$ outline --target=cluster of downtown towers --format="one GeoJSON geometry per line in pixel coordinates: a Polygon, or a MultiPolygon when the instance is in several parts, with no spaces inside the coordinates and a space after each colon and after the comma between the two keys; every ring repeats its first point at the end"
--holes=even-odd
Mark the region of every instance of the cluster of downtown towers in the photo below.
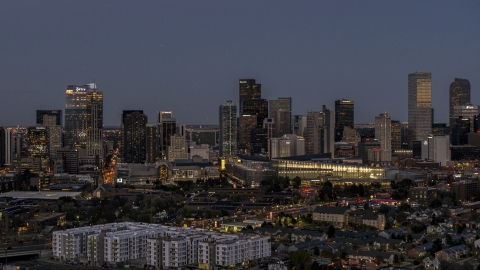
{"type": "MultiPolygon", "coordinates": [[[[169,149],[179,148],[179,152],[188,152],[184,132],[180,130],[171,112],[163,111],[157,112],[157,124],[149,124],[147,116],[142,110],[124,110],[121,116],[120,141],[118,145],[110,145],[105,142],[103,120],[103,93],[97,89],[96,84],[70,85],[66,89],[65,120],[62,129],[62,110],[37,110],[37,126],[28,127],[28,156],[53,159],[72,151],[83,151],[76,156],[95,157],[97,165],[111,151],[120,148],[120,155],[125,163],[151,163],[167,159],[169,149]]],[[[292,115],[292,99],[288,97],[271,100],[261,99],[261,84],[257,84],[254,79],[240,79],[239,84],[239,95],[238,106],[231,100],[219,106],[219,124],[218,155],[222,157],[234,156],[240,154],[269,154],[272,159],[272,140],[284,138],[288,143],[302,141],[300,149],[287,155],[333,153],[335,142],[355,143],[360,137],[354,128],[354,101],[346,99],[335,100],[335,111],[330,110],[324,105],[320,111],[310,111],[305,115],[292,115]]],[[[464,134],[478,129],[478,107],[470,104],[470,83],[465,79],[456,79],[451,83],[449,96],[450,104],[448,125],[435,123],[433,117],[431,79],[431,72],[416,72],[408,75],[408,125],[395,121],[385,112],[375,117],[375,132],[374,137],[380,145],[379,150],[383,154],[382,160],[389,161],[392,151],[408,148],[412,149],[413,142],[424,140],[431,134],[441,133],[451,135],[450,142],[454,145],[466,144],[464,134]]],[[[10,145],[0,155],[2,164],[9,164],[7,154],[16,144],[8,141],[14,139],[7,129],[0,129],[0,145],[10,145]]],[[[180,154],[177,158],[185,158],[189,156],[180,154]]]]}
{"type": "MultiPolygon", "coordinates": [[[[354,101],[346,99],[335,100],[335,112],[330,111],[324,104],[321,111],[310,111],[305,115],[292,115],[292,105],[291,98],[280,98],[268,101],[261,98],[261,85],[256,83],[254,79],[240,79],[239,84],[239,108],[230,100],[219,107],[220,139],[220,156],[232,156],[238,154],[261,154],[266,151],[273,152],[273,140],[283,137],[288,144],[293,144],[300,139],[304,148],[289,155],[302,154],[334,153],[335,142],[344,142],[355,144],[364,138],[354,129],[354,101]]],[[[384,112],[375,117],[374,133],[372,137],[377,141],[381,161],[391,161],[392,151],[403,149],[412,149],[415,141],[423,141],[433,134],[444,136],[449,136],[450,143],[454,145],[461,145],[466,144],[466,133],[478,129],[478,106],[471,105],[470,96],[470,84],[468,80],[456,78],[450,85],[449,94],[449,123],[435,123],[432,105],[432,87],[431,72],[416,72],[408,74],[408,123],[392,120],[390,116],[384,112]]],[[[279,157],[268,153],[271,158],[279,157]]]]}

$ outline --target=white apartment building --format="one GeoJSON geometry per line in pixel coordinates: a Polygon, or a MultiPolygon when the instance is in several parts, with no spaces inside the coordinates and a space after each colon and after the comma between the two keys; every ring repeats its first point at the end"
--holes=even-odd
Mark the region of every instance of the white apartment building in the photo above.
{"type": "Polygon", "coordinates": [[[317,207],[316,207],[313,213],[312,217],[314,221],[327,222],[331,224],[336,227],[342,227],[347,220],[346,215],[346,213],[351,209],[347,207],[333,207],[319,206],[317,207]]]}
{"type": "Polygon", "coordinates": [[[169,227],[153,224],[129,222],[122,223],[112,223],[87,227],[76,228],[67,230],[54,232],[52,238],[52,249],[54,257],[61,260],[70,260],[86,262],[92,265],[103,265],[105,262],[110,263],[115,263],[133,259],[144,258],[146,255],[146,239],[163,235],[168,231],[169,227]]]}

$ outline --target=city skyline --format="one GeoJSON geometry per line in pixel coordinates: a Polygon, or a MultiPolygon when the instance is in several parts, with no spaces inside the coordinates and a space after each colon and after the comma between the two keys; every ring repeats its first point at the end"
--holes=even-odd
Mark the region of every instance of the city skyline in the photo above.
{"type": "Polygon", "coordinates": [[[2,4],[0,29],[3,33],[0,70],[1,87],[0,116],[10,115],[21,101],[23,109],[15,112],[15,117],[1,117],[0,126],[35,125],[35,111],[41,109],[63,109],[64,89],[69,84],[81,85],[92,81],[95,75],[100,90],[104,92],[104,122],[106,126],[119,126],[121,111],[134,108],[143,109],[148,116],[154,117],[157,111],[174,111],[178,122],[188,124],[218,124],[217,107],[229,99],[238,104],[238,79],[251,78],[262,84],[262,97],[268,100],[284,97],[292,97],[292,115],[306,115],[308,111],[319,111],[323,104],[332,109],[335,99],[351,99],[355,101],[355,123],[372,123],[377,115],[385,110],[394,120],[407,121],[407,74],[417,71],[432,72],[432,106],[435,110],[435,122],[447,123],[449,115],[449,87],[455,77],[469,80],[472,88],[471,103],[478,106],[480,98],[476,86],[480,84],[477,74],[480,67],[478,42],[480,37],[473,26],[480,23],[480,18],[476,11],[480,4],[474,1],[455,3],[443,1],[427,1],[419,3],[373,1],[366,3],[324,3],[310,2],[304,5],[277,3],[273,9],[270,3],[223,3],[219,2],[195,3],[138,3],[103,1],[92,6],[78,1],[74,5],[52,0],[48,4],[7,2],[2,4]],[[83,20],[70,20],[77,15],[83,20]],[[462,43],[457,42],[458,36],[462,36],[462,43]],[[50,14],[46,20],[43,14],[50,14]]]}

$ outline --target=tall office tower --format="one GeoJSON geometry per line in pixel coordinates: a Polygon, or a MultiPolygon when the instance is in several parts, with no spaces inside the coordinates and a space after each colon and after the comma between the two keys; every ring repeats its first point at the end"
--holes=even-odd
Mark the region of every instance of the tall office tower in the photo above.
{"type": "Polygon", "coordinates": [[[423,141],[421,148],[421,155],[422,159],[432,160],[440,163],[440,166],[445,166],[450,159],[451,155],[450,146],[450,140],[448,135],[444,136],[435,136],[429,135],[426,140],[423,141]]]}
{"type": "Polygon", "coordinates": [[[62,127],[62,110],[37,110],[36,113],[36,124],[39,125],[44,125],[44,116],[46,115],[53,116],[55,120],[55,125],[62,127]]]}
{"type": "Polygon", "coordinates": [[[274,137],[280,137],[286,134],[290,134],[292,129],[291,123],[292,115],[291,110],[292,112],[291,97],[287,97],[285,98],[279,98],[275,100],[269,100],[269,118],[273,119],[275,123],[275,132],[274,137]]]}
{"type": "Polygon", "coordinates": [[[94,84],[92,89],[87,90],[87,107],[86,105],[87,113],[87,155],[92,156],[98,156],[99,160],[103,160],[104,156],[103,149],[103,93],[96,88],[96,84],[94,84]]]}
{"type": "Polygon", "coordinates": [[[167,147],[170,143],[170,139],[176,132],[176,119],[172,117],[172,113],[170,110],[169,112],[165,111],[159,111],[158,114],[158,133],[159,133],[158,137],[159,157],[162,159],[166,159],[167,151],[167,147]]]}
{"type": "Polygon", "coordinates": [[[452,135],[451,144],[454,145],[464,145],[468,144],[468,133],[470,133],[471,127],[470,128],[471,124],[472,121],[468,118],[460,117],[458,118],[457,118],[454,125],[452,129],[452,135]]]}
{"type": "Polygon", "coordinates": [[[343,137],[343,130],[345,126],[352,128],[354,128],[354,101],[352,100],[341,99],[335,101],[335,142],[341,141],[343,137]]]}
{"type": "Polygon", "coordinates": [[[304,132],[307,125],[307,116],[303,115],[295,115],[293,116],[292,117],[292,133],[299,136],[304,136],[304,132]]]}
{"type": "MultiPolygon", "coordinates": [[[[56,151],[61,148],[62,148],[62,127],[56,123],[58,123],[58,117],[55,115],[48,114],[44,114],[41,122],[44,124],[41,124],[47,128],[48,135],[49,147],[48,151],[50,158],[55,158],[56,156],[56,151]]],[[[37,114],[38,116],[38,112],[37,110],[37,114]]]]}
{"type": "Polygon", "coordinates": [[[240,80],[239,81],[239,100],[240,110],[239,114],[242,115],[243,113],[243,108],[242,103],[245,101],[249,100],[260,99],[261,97],[261,84],[256,84],[256,83],[255,79],[242,79],[240,80]]]}
{"type": "Polygon", "coordinates": [[[125,163],[145,163],[146,157],[146,133],[147,117],[142,110],[137,110],[135,111],[123,111],[122,117],[123,137],[122,152],[125,163]]]}
{"type": "Polygon", "coordinates": [[[470,119],[470,125],[471,129],[470,132],[473,132],[474,123],[475,115],[476,117],[479,113],[479,109],[477,105],[460,105],[458,106],[454,106],[453,109],[453,118],[454,119],[450,118],[451,123],[450,124],[451,129],[453,130],[456,123],[457,119],[461,117],[470,119]]]}
{"type": "Polygon", "coordinates": [[[431,72],[417,72],[408,74],[408,144],[410,148],[413,147],[413,140],[421,141],[426,139],[428,135],[432,133],[433,115],[433,110],[431,105],[432,101],[431,72]]]}
{"type": "Polygon", "coordinates": [[[188,149],[185,137],[179,134],[175,134],[170,137],[170,143],[167,147],[167,160],[170,162],[175,162],[175,160],[180,159],[188,159],[188,149]]]}
{"type": "Polygon", "coordinates": [[[391,117],[385,112],[375,117],[375,137],[380,144],[380,163],[387,163],[391,162],[391,153],[392,155],[391,147],[392,149],[391,140],[392,140],[391,135],[391,117]]]}
{"type": "Polygon", "coordinates": [[[65,122],[65,129],[64,142],[65,146],[71,146],[77,148],[84,147],[86,146],[87,130],[87,90],[90,89],[90,85],[83,85],[79,86],[73,85],[68,85],[66,92],[65,122]]]}
{"type": "Polygon", "coordinates": [[[454,115],[454,106],[464,106],[470,104],[471,92],[470,86],[470,82],[465,79],[455,78],[454,82],[450,83],[449,99],[449,103],[450,109],[449,113],[450,121],[450,126],[452,126],[455,122],[458,117],[454,115]]]}
{"type": "Polygon", "coordinates": [[[155,125],[148,123],[146,126],[146,163],[155,163],[158,151],[157,148],[157,129],[155,125]]]}
{"type": "Polygon", "coordinates": [[[49,148],[48,133],[46,127],[42,126],[34,126],[32,127],[28,127],[28,151],[29,157],[34,157],[47,158],[49,155],[49,148]]]}
{"type": "Polygon", "coordinates": [[[219,117],[220,135],[219,148],[221,157],[226,156],[232,156],[237,154],[237,108],[235,104],[229,99],[227,102],[219,106],[219,117]]]}
{"type": "Polygon", "coordinates": [[[402,125],[400,121],[392,120],[391,123],[391,148],[394,153],[397,150],[401,150],[402,143],[401,136],[402,129],[402,125]]]}
{"type": "Polygon", "coordinates": [[[239,152],[247,154],[256,153],[263,147],[266,152],[268,145],[268,140],[266,136],[267,131],[263,129],[263,122],[265,118],[268,118],[268,101],[264,99],[254,99],[252,100],[246,100],[242,102],[243,114],[240,115],[239,120],[239,152]],[[254,140],[256,147],[252,147],[254,140]]]}
{"type": "Polygon", "coordinates": [[[273,138],[275,137],[275,127],[276,127],[274,119],[270,118],[265,118],[263,124],[263,128],[266,129],[268,139],[273,138]]]}
{"type": "Polygon", "coordinates": [[[323,112],[314,111],[308,112],[307,117],[307,125],[306,130],[304,134],[305,140],[305,154],[332,153],[333,156],[334,150],[334,115],[323,105],[323,112]]]}

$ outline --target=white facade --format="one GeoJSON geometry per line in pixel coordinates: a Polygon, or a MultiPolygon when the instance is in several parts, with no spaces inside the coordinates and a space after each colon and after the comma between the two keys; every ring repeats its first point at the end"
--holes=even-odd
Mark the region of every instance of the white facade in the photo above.
{"type": "Polygon", "coordinates": [[[268,151],[269,157],[270,159],[282,157],[286,157],[291,156],[291,151],[290,153],[292,143],[290,139],[288,137],[284,136],[283,137],[277,138],[270,138],[268,142],[268,151]]]}
{"type": "Polygon", "coordinates": [[[170,137],[170,145],[166,148],[168,148],[168,154],[167,154],[169,162],[173,162],[177,159],[188,159],[188,150],[185,137],[181,135],[177,134],[175,134],[170,137]]]}
{"type": "Polygon", "coordinates": [[[422,148],[422,159],[426,159],[436,161],[434,162],[439,162],[441,166],[446,166],[448,161],[450,161],[451,156],[450,143],[450,139],[448,135],[444,136],[434,136],[430,135],[427,139],[423,141],[422,148]]]}

